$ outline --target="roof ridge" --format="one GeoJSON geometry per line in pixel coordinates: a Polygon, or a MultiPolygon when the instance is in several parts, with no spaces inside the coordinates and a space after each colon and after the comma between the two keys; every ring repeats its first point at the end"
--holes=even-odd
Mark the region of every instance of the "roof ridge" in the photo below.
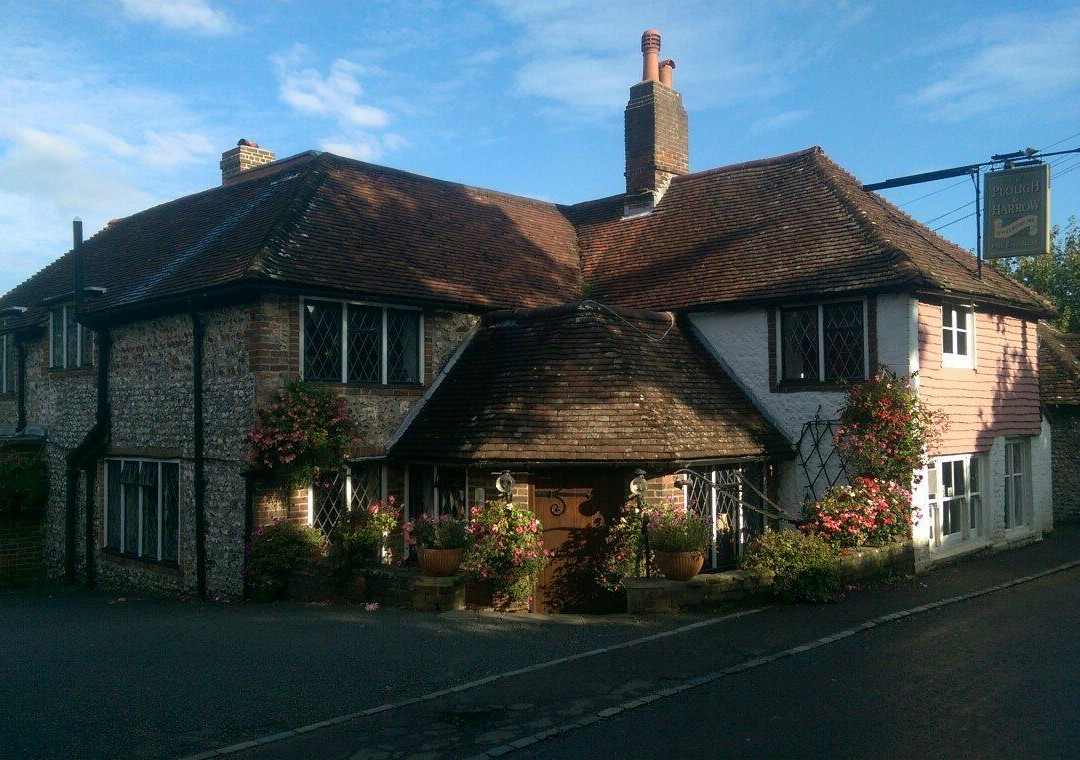
{"type": "Polygon", "coordinates": [[[438,185],[462,188],[479,192],[527,202],[554,209],[567,208],[568,204],[560,204],[527,196],[489,188],[443,179],[406,170],[368,162],[336,154],[324,152],[320,155],[327,157],[328,163],[337,163],[363,169],[373,173],[394,175],[410,179],[422,181],[438,185]]]}
{"type": "Polygon", "coordinates": [[[313,195],[326,179],[326,173],[320,169],[324,161],[322,156],[328,154],[318,154],[303,167],[307,175],[294,191],[290,201],[275,223],[267,231],[262,242],[253,252],[247,264],[243,269],[243,277],[253,277],[268,276],[266,265],[269,257],[281,251],[287,243],[291,232],[301,221],[313,195]],[[281,245],[275,250],[271,250],[271,245],[280,239],[281,245]]]}
{"type": "Polygon", "coordinates": [[[684,174],[674,176],[671,181],[679,182],[684,180],[725,173],[743,169],[778,165],[809,156],[824,155],[824,150],[819,146],[815,145],[804,149],[770,157],[749,160],[684,174]]]}

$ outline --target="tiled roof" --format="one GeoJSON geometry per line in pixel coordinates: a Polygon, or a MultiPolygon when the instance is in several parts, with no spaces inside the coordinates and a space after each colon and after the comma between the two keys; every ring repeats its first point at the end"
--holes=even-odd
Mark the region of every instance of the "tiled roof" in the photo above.
{"type": "MultiPolygon", "coordinates": [[[[320,288],[387,299],[415,300],[491,308],[552,305],[580,296],[581,282],[575,231],[558,207],[549,203],[427,178],[331,155],[314,153],[296,158],[286,167],[244,182],[188,196],[119,220],[86,241],[83,247],[86,262],[85,285],[107,287],[107,295],[88,301],[88,311],[99,312],[194,294],[216,287],[259,281],[320,288]]],[[[10,323],[40,322],[44,313],[41,300],[71,291],[70,252],[1,298],[0,307],[28,306],[30,310],[10,323]]]]}
{"type": "MultiPolygon", "coordinates": [[[[117,221],[85,242],[86,285],[107,287],[106,295],[87,302],[91,314],[189,297],[235,284],[293,286],[389,300],[420,301],[478,309],[529,308],[567,303],[589,294],[608,303],[655,309],[684,309],[744,300],[774,300],[873,289],[908,289],[953,292],[1046,315],[1053,312],[1048,303],[1024,286],[986,267],[980,281],[971,255],[926,229],[875,194],[862,191],[858,183],[817,149],[676,177],[654,211],[623,220],[624,195],[568,207],[437,180],[327,154],[307,153],[253,171],[249,180],[181,198],[117,221]]],[[[42,299],[71,292],[70,253],[0,298],[0,308],[23,305],[30,310],[9,320],[9,325],[42,323],[42,299]]]]}
{"type": "Polygon", "coordinates": [[[762,301],[873,289],[909,289],[953,292],[1043,313],[1053,312],[1048,302],[1019,283],[986,267],[980,281],[974,256],[930,231],[876,194],[862,191],[860,183],[815,147],[801,152],[675,177],[656,208],[649,214],[623,219],[624,195],[577,205],[569,211],[578,228],[585,277],[594,296],[612,303],[650,308],[688,308],[746,300],[762,301]]]}
{"type": "Polygon", "coordinates": [[[1080,333],[1065,333],[1046,323],[1040,322],[1038,331],[1039,343],[1039,354],[1038,359],[1041,403],[1048,405],[1080,405],[1080,333]]]}
{"type": "Polygon", "coordinates": [[[610,307],[587,301],[554,308],[490,313],[445,380],[439,385],[389,451],[391,456],[417,460],[530,463],[567,461],[640,463],[751,456],[789,451],[783,439],[674,315],[610,307]]]}

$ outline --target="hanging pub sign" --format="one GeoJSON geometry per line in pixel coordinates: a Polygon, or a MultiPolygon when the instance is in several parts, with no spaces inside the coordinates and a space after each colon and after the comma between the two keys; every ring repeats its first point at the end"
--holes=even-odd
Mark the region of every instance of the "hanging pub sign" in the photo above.
{"type": "Polygon", "coordinates": [[[1049,178],[1049,165],[1039,164],[984,174],[984,258],[994,259],[1050,253],[1049,178]]]}

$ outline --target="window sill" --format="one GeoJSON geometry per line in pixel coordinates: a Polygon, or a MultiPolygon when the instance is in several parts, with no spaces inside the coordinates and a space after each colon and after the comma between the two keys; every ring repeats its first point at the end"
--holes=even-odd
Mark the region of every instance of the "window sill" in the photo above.
{"type": "Polygon", "coordinates": [[[798,381],[782,381],[773,388],[773,392],[784,393],[807,392],[836,392],[841,393],[845,392],[852,386],[866,382],[863,378],[858,380],[821,382],[815,381],[804,382],[798,381]]]}
{"type": "Polygon", "coordinates": [[[941,365],[943,369],[971,370],[975,370],[974,362],[968,357],[959,357],[942,354],[941,365]]]}
{"type": "Polygon", "coordinates": [[[378,384],[356,383],[343,383],[339,381],[311,380],[310,384],[331,390],[362,395],[377,395],[381,394],[394,395],[421,395],[424,390],[424,386],[420,384],[378,384]]]}
{"type": "Polygon", "coordinates": [[[114,549],[106,548],[101,551],[106,559],[115,564],[126,567],[141,568],[165,574],[180,574],[180,569],[178,563],[173,561],[163,561],[145,557],[140,557],[130,554],[120,552],[114,549]]]}

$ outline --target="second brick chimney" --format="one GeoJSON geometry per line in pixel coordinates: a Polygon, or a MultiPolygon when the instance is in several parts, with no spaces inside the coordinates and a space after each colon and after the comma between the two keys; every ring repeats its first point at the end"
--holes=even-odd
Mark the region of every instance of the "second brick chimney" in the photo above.
{"type": "Polygon", "coordinates": [[[630,194],[652,193],[655,202],[662,195],[672,177],[689,172],[688,139],[688,122],[680,94],[671,87],[674,62],[670,60],[659,61],[660,45],[660,33],[654,30],[647,30],[642,36],[641,48],[643,56],[643,80],[631,88],[629,101],[625,110],[625,165],[626,191],[630,194]]]}
{"type": "Polygon", "coordinates": [[[224,152],[221,158],[220,165],[223,185],[232,184],[233,178],[247,170],[271,163],[275,160],[275,154],[270,151],[261,149],[257,142],[244,138],[239,140],[236,147],[224,152]]]}

